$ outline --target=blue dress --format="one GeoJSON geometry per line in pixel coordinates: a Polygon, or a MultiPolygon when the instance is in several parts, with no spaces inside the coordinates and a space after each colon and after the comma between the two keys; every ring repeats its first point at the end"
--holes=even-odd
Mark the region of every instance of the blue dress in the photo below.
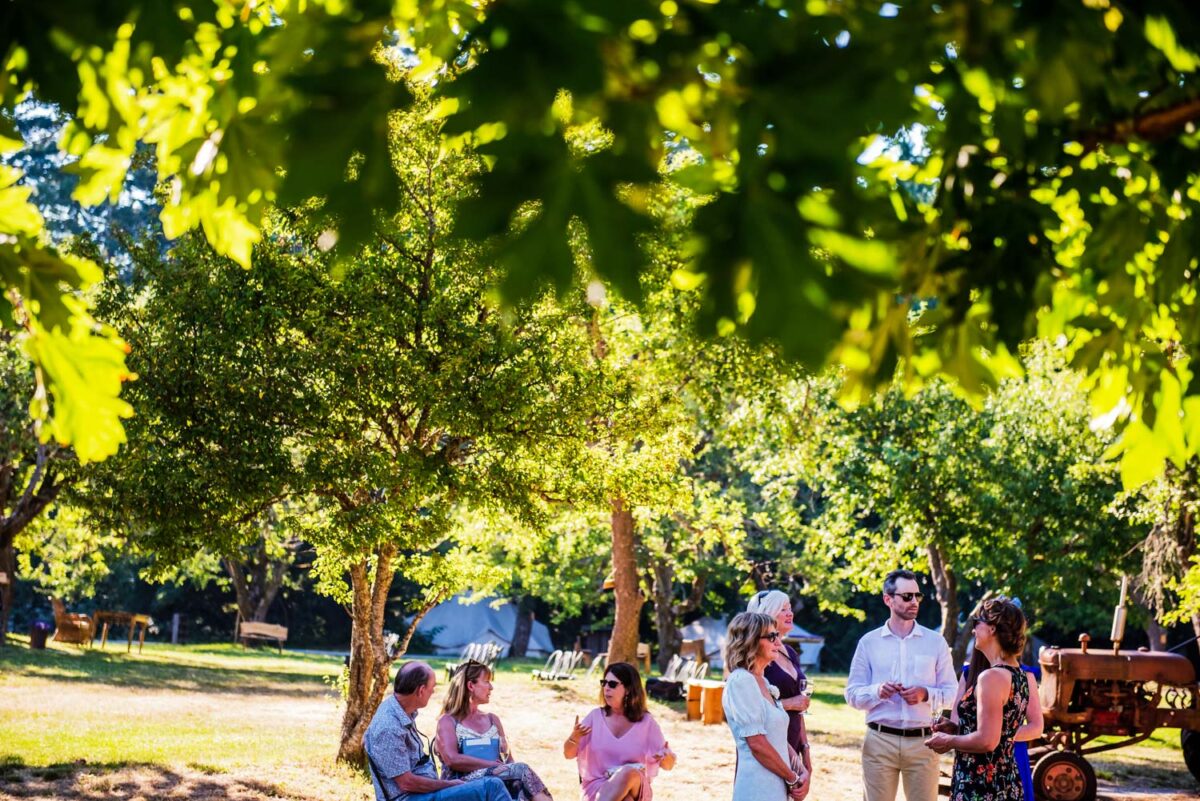
{"type": "Polygon", "coordinates": [[[770,701],[762,695],[756,676],[744,669],[736,669],[728,676],[722,698],[723,710],[735,740],[737,762],[732,801],[785,801],[787,796],[786,784],[783,779],[763,766],[752,753],[747,742],[749,736],[764,735],[786,765],[789,761],[788,740],[789,717],[778,701],[770,701]]]}
{"type": "MultiPolygon", "coordinates": [[[[1024,801],[1035,801],[1032,771],[1029,755],[1029,742],[1019,741],[1014,744],[1014,756],[1020,775],[1023,791],[1024,801]]],[[[1025,672],[1030,673],[1040,685],[1041,679],[1041,670],[1039,665],[1026,665],[1022,664],[1021,669],[1025,672]]],[[[965,679],[969,671],[969,665],[964,665],[961,676],[965,679]]]]}

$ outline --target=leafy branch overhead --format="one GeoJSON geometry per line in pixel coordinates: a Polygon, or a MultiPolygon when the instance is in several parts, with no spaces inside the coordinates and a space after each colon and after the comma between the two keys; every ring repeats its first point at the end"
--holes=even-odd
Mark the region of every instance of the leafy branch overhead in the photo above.
{"type": "MultiPolygon", "coordinates": [[[[1089,378],[1093,414],[1101,423],[1129,425],[1118,447],[1127,484],[1140,482],[1200,451],[1200,398],[1188,367],[1200,335],[1193,281],[1198,186],[1200,23],[1183,4],[1166,0],[1067,0],[883,4],[856,0],[579,0],[442,0],[331,2],[227,0],[116,0],[102,5],[14,2],[0,10],[1,103],[8,109],[27,91],[61,106],[74,119],[61,144],[78,158],[78,199],[93,204],[117,193],[138,142],[152,145],[167,195],[161,218],[170,237],[198,227],[217,250],[248,267],[269,204],[320,196],[340,262],[388,220],[400,201],[386,152],[388,116],[429,94],[450,138],[466,136],[490,164],[456,214],[458,234],[500,242],[508,294],[527,295],[546,282],[563,288],[573,274],[572,229],[583,230],[598,271],[633,298],[647,262],[642,236],[656,225],[644,202],[646,185],[666,180],[688,187],[704,202],[688,230],[676,282],[701,294],[705,328],[774,341],[810,368],[833,362],[847,369],[846,394],[857,395],[897,376],[912,384],[949,373],[969,392],[984,389],[1017,372],[1016,345],[1034,334],[1060,338],[1089,378]],[[571,139],[581,128],[597,133],[592,143],[571,139]]],[[[120,441],[115,381],[70,383],[61,361],[113,377],[120,360],[85,357],[75,323],[57,350],[30,348],[55,399],[55,436],[76,440],[85,428],[65,415],[81,386],[105,386],[104,446],[120,441]]],[[[7,197],[4,221],[23,220],[21,232],[5,232],[4,286],[15,303],[39,286],[74,295],[56,276],[62,261],[43,244],[25,198],[7,197]]],[[[5,314],[9,327],[28,321],[31,337],[56,303],[44,296],[5,314]]],[[[116,345],[111,332],[87,333],[116,345]]],[[[87,321],[82,305],[69,319],[87,321]]]]}

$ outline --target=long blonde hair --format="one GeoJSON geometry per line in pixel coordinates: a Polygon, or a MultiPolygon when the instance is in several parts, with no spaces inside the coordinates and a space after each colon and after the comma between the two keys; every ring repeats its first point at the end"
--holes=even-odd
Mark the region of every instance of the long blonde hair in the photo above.
{"type": "Polygon", "coordinates": [[[480,680],[485,677],[491,679],[492,671],[484,664],[473,661],[468,661],[459,667],[455,672],[450,682],[447,696],[442,709],[441,715],[449,715],[456,720],[461,720],[470,714],[470,694],[469,685],[480,680]]]}
{"type": "Polygon", "coordinates": [[[759,642],[768,630],[775,628],[776,624],[773,618],[765,614],[754,612],[741,612],[733,618],[728,628],[724,657],[726,674],[736,669],[741,668],[748,670],[752,669],[759,646],[759,642]]]}

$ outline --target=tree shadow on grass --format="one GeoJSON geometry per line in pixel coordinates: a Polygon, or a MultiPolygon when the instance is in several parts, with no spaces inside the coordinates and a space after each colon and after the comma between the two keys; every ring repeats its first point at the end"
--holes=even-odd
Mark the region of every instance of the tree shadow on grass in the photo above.
{"type": "Polygon", "coordinates": [[[203,766],[192,766],[185,770],[173,770],[158,765],[139,763],[88,763],[83,760],[46,766],[28,766],[19,756],[0,756],[0,796],[31,801],[130,801],[152,798],[184,798],[192,801],[315,801],[314,797],[292,792],[269,782],[237,775],[224,774],[203,766]]]}
{"type": "MultiPolygon", "coordinates": [[[[261,667],[241,667],[168,661],[160,655],[152,659],[131,658],[123,652],[112,652],[93,649],[69,652],[55,650],[33,651],[6,647],[0,649],[0,670],[56,682],[102,684],[121,687],[230,693],[252,693],[258,695],[309,695],[327,690],[321,676],[261,667]]],[[[330,674],[336,672],[336,664],[330,664],[330,674]]]]}

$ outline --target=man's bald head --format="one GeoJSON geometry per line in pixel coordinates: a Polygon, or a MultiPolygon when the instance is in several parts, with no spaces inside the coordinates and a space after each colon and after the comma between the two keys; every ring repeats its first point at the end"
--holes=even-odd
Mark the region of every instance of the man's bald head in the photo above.
{"type": "Polygon", "coordinates": [[[431,666],[421,661],[411,661],[401,665],[395,678],[394,691],[397,695],[410,696],[427,686],[435,674],[431,666]]]}

